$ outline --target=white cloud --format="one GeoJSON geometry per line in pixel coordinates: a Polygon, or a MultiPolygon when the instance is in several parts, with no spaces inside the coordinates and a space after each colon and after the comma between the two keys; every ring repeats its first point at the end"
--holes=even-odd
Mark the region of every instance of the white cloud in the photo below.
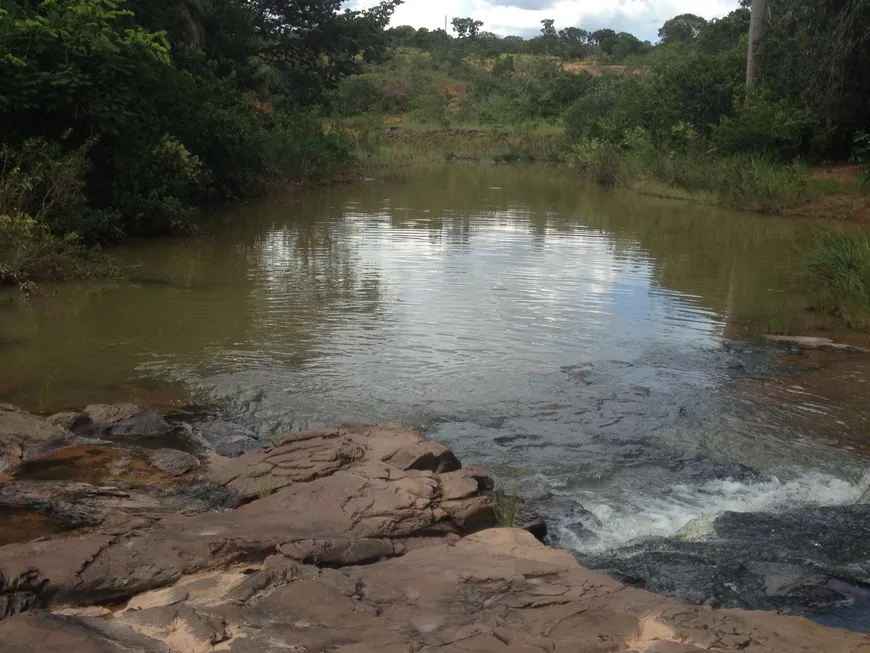
{"type": "MultiPolygon", "coordinates": [[[[391,24],[443,29],[445,18],[470,16],[484,22],[484,29],[505,35],[514,34],[529,36],[539,31],[541,19],[554,18],[557,28],[575,26],[592,30],[609,27],[618,31],[628,31],[643,39],[656,40],[659,27],[671,17],[685,13],[693,13],[709,19],[724,16],[738,7],[738,0],[439,0],[407,0],[396,11],[391,24]]],[[[356,0],[356,6],[365,7],[375,5],[378,0],[356,0]]]]}

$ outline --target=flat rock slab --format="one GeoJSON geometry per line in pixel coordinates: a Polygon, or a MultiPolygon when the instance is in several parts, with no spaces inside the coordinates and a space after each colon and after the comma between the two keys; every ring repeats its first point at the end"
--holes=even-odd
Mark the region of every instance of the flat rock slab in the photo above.
{"type": "Polygon", "coordinates": [[[25,651],[40,636],[52,646],[35,650],[61,653],[60,644],[71,650],[104,653],[176,651],[180,653],[261,653],[269,651],[336,651],[344,653],[431,651],[484,653],[692,653],[702,651],[764,653],[865,653],[870,650],[870,637],[823,627],[804,619],[767,613],[688,606],[644,591],[626,588],[612,579],[580,567],[570,554],[547,548],[523,530],[493,529],[469,536],[452,545],[443,544],[366,566],[331,569],[304,565],[276,554],[260,565],[189,576],[179,580],[172,589],[143,594],[136,601],[95,625],[95,619],[56,616],[40,613],[16,616],[0,624],[0,651],[25,651]]]}
{"type": "Polygon", "coordinates": [[[140,634],[122,625],[92,618],[81,618],[50,614],[42,612],[32,612],[0,623],[0,653],[177,653],[162,642],[140,634]]]}
{"type": "Polygon", "coordinates": [[[216,481],[234,491],[243,499],[251,499],[297,483],[304,483],[328,476],[344,468],[370,462],[382,462],[401,471],[419,471],[446,472],[457,470],[462,466],[452,452],[441,444],[429,440],[420,433],[398,425],[374,425],[355,423],[344,423],[337,429],[313,429],[277,437],[265,448],[248,452],[235,459],[213,456],[210,461],[210,473],[216,481]]]}
{"type": "Polygon", "coordinates": [[[467,533],[494,525],[494,515],[479,472],[471,469],[439,474],[417,470],[402,471],[383,463],[367,463],[306,483],[298,483],[229,512],[157,518],[138,523],[120,524],[91,534],[0,547],[0,617],[38,605],[49,606],[60,602],[78,606],[127,599],[140,592],[170,584],[183,575],[244,560],[260,560],[277,551],[301,561],[322,561],[336,566],[369,562],[401,554],[428,542],[452,541],[467,533]]]}

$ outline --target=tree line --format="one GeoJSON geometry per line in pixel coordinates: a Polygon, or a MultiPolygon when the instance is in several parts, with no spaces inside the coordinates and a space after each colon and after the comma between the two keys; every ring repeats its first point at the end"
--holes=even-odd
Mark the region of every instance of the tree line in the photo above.
{"type": "Polygon", "coordinates": [[[573,138],[596,138],[619,142],[634,128],[643,128],[658,145],[666,145],[688,129],[709,147],[720,153],[749,152],[781,159],[841,160],[856,156],[870,127],[870,0],[741,0],[739,7],[724,17],[708,20],[689,13],[667,20],[658,31],[659,40],[655,45],[627,33],[606,29],[588,31],[578,27],[557,28],[553,20],[543,20],[540,33],[534,38],[504,37],[485,31],[483,23],[471,18],[453,18],[453,36],[444,31],[398,26],[388,30],[393,46],[427,51],[445,71],[469,81],[471,98],[487,98],[506,119],[524,120],[562,116],[573,138]],[[629,63],[637,75],[612,74],[605,68],[603,77],[573,80],[542,64],[516,72],[512,81],[523,93],[509,87],[517,56],[527,54],[565,60],[594,58],[601,64],[629,63]],[[490,60],[492,74],[503,77],[499,83],[480,74],[480,66],[462,67],[469,59],[490,60]],[[524,92],[538,88],[537,99],[524,92]],[[548,107],[537,114],[533,106],[548,107]],[[522,101],[527,107],[515,111],[522,101]],[[546,76],[552,83],[539,83],[546,76]]]}

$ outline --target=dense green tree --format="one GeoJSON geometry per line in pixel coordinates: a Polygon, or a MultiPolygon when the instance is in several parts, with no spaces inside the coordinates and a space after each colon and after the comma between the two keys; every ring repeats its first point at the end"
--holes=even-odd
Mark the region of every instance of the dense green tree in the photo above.
{"type": "MultiPolygon", "coordinates": [[[[0,113],[0,138],[10,160],[25,161],[24,175],[34,179],[34,169],[60,174],[60,168],[43,165],[37,152],[87,152],[85,161],[74,173],[83,176],[86,205],[57,206],[41,217],[59,232],[75,230],[91,237],[164,231],[176,225],[185,208],[211,197],[237,197],[257,191],[273,181],[329,173],[331,166],[349,163],[349,149],[340,134],[327,134],[310,115],[310,105],[321,100],[339,80],[384,55],[388,41],[385,27],[398,0],[387,0],[366,11],[342,11],[338,0],[131,0],[5,0],[0,15],[0,113]]],[[[41,179],[32,186],[51,185],[59,180],[41,179]]],[[[0,173],[0,189],[10,181],[0,173]]]]}
{"type": "Polygon", "coordinates": [[[819,123],[814,135],[814,148],[839,157],[848,157],[856,131],[870,131],[870,29],[870,0],[803,0],[796,2],[781,0],[768,0],[769,15],[760,49],[761,57],[758,74],[759,86],[776,98],[786,98],[816,115],[819,123]]]}
{"type": "Polygon", "coordinates": [[[601,29],[591,33],[591,40],[600,48],[601,52],[608,55],[612,54],[618,42],[617,33],[611,29],[601,29]]]}
{"type": "Polygon", "coordinates": [[[545,38],[551,38],[555,39],[557,36],[557,32],[554,25],[555,21],[552,19],[545,19],[540,21],[542,26],[541,31],[541,36],[545,38]]]}
{"type": "Polygon", "coordinates": [[[457,18],[452,19],[451,23],[453,27],[453,31],[456,32],[459,38],[473,38],[477,36],[484,22],[470,18],[457,18]]]}
{"type": "Polygon", "coordinates": [[[663,26],[658,30],[658,35],[662,43],[682,42],[687,43],[695,40],[701,33],[707,25],[707,20],[694,14],[687,13],[675,17],[665,22],[663,26]]]}
{"type": "Polygon", "coordinates": [[[696,42],[698,47],[711,54],[719,53],[741,47],[741,41],[745,41],[749,32],[750,12],[747,8],[740,8],[721,18],[710,20],[703,29],[696,42]]]}

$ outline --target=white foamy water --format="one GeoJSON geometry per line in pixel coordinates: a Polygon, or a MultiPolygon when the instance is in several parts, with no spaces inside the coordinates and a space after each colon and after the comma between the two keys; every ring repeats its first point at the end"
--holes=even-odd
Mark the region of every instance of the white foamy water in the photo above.
{"type": "Polygon", "coordinates": [[[656,497],[640,495],[621,497],[618,503],[598,500],[593,496],[581,500],[583,506],[599,520],[583,519],[582,530],[564,520],[555,523],[557,535],[565,547],[582,553],[595,553],[657,537],[668,537],[686,540],[701,540],[711,537],[715,517],[724,512],[778,512],[802,506],[829,506],[854,504],[865,500],[870,492],[870,473],[855,483],[814,471],[784,482],[776,478],[768,481],[744,482],[729,480],[714,480],[699,486],[678,485],[656,497]]]}

